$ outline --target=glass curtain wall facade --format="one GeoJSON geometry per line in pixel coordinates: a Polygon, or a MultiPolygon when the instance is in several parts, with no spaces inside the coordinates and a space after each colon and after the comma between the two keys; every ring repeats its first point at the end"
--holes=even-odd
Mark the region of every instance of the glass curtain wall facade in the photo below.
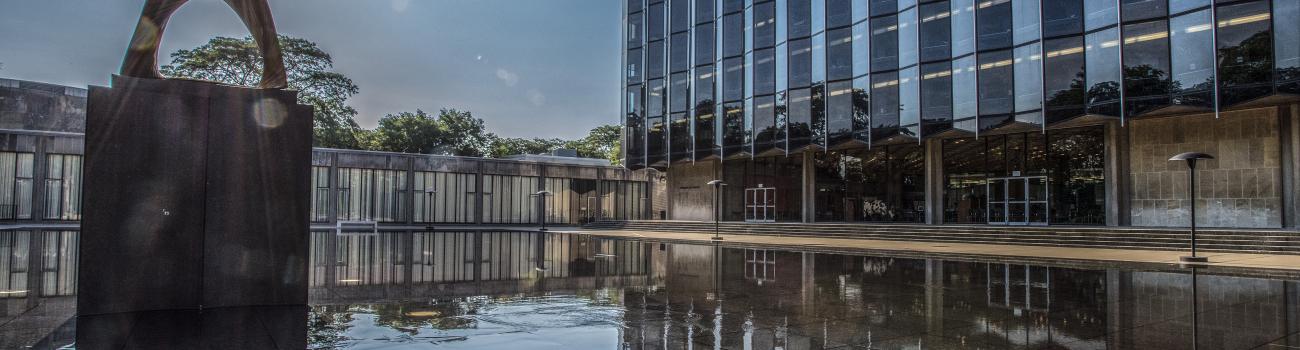
{"type": "Polygon", "coordinates": [[[49,154],[46,161],[47,169],[46,174],[45,193],[46,197],[44,218],[54,220],[81,220],[81,212],[82,155],[49,154]]]}
{"type": "Polygon", "coordinates": [[[32,219],[33,210],[32,206],[34,157],[34,153],[12,152],[0,152],[0,220],[32,219]]]}

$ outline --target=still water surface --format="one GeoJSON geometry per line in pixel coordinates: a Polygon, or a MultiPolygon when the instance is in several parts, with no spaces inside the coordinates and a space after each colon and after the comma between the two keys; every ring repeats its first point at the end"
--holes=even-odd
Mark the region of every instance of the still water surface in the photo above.
{"type": "MultiPolygon", "coordinates": [[[[1178,269],[1163,271],[1035,265],[1012,261],[978,262],[612,239],[573,234],[524,232],[410,232],[342,233],[313,231],[310,298],[305,327],[310,349],[1237,349],[1284,349],[1300,345],[1300,285],[1293,281],[1258,277],[1240,277],[1178,269]]],[[[65,255],[75,256],[75,235],[0,232],[0,253],[9,259],[0,265],[5,291],[28,290],[24,293],[1,294],[0,349],[37,344],[37,348],[58,348],[71,344],[75,321],[68,321],[76,268],[65,255]],[[34,258],[43,260],[35,270],[19,268],[34,258]],[[35,247],[23,246],[42,237],[56,237],[35,247]]]]}

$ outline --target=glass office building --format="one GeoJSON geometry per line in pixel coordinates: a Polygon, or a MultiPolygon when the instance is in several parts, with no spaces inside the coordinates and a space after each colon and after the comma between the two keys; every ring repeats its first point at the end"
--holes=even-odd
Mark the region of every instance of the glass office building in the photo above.
{"type": "Polygon", "coordinates": [[[822,221],[1044,225],[1048,224],[1182,226],[1189,219],[1185,167],[1165,160],[1184,151],[1207,151],[1220,159],[1207,164],[1198,221],[1209,227],[1296,227],[1297,112],[1300,106],[1300,1],[1290,0],[624,0],[623,103],[625,164],[634,169],[655,168],[668,172],[668,218],[704,221],[713,217],[711,179],[723,179],[721,217],[730,221],[822,221]]]}

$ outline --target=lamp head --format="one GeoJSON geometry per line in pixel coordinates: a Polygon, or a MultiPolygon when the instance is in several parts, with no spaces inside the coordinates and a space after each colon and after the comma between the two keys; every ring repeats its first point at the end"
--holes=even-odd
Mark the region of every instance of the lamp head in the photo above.
{"type": "Polygon", "coordinates": [[[1168,160],[1171,161],[1196,160],[1209,159],[1215,159],[1213,156],[1205,153],[1197,152],[1186,152],[1176,155],[1168,160]]]}
{"type": "Polygon", "coordinates": [[[550,195],[553,193],[547,190],[542,190],[537,192],[533,195],[542,196],[550,195]]]}
{"type": "Polygon", "coordinates": [[[707,185],[714,186],[724,186],[727,184],[726,183],[719,179],[715,179],[708,182],[707,185]]]}

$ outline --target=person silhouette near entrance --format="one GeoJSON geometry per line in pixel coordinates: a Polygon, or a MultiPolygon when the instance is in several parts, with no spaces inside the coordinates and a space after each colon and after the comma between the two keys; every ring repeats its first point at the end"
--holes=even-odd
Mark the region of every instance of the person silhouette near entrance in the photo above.
{"type": "MultiPolygon", "coordinates": [[[[156,79],[165,79],[158,71],[157,57],[160,43],[168,21],[172,14],[189,0],[147,0],[129,46],[120,74],[129,77],[156,79]]],[[[287,87],[287,73],[284,66],[282,54],[269,6],[266,0],[224,0],[238,15],[250,32],[263,58],[263,72],[258,88],[267,89],[282,89],[287,87]]]]}

